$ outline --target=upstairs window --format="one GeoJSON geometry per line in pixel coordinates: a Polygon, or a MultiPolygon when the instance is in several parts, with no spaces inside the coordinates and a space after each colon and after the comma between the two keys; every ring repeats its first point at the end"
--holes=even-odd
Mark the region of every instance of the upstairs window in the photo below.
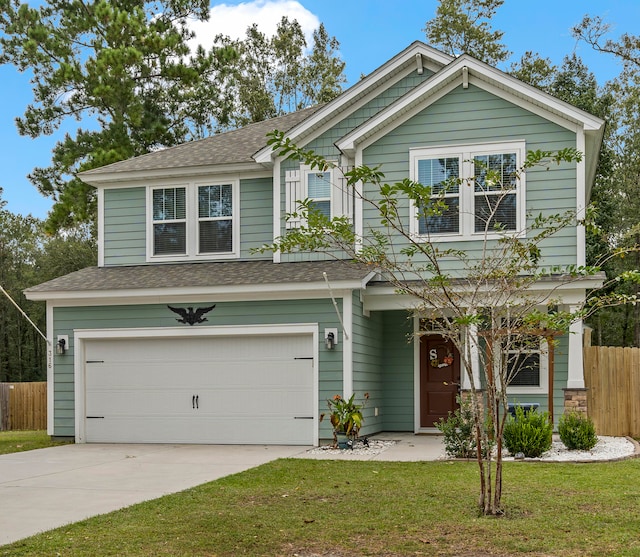
{"type": "Polygon", "coordinates": [[[193,183],[179,186],[150,188],[148,197],[149,211],[147,249],[149,261],[160,260],[185,260],[232,258],[238,257],[239,246],[238,228],[238,182],[230,182],[197,184],[193,183]]]}
{"type": "Polygon", "coordinates": [[[347,186],[344,174],[349,168],[334,168],[324,171],[311,168],[307,166],[303,166],[299,169],[286,170],[285,175],[285,214],[292,215],[286,222],[286,228],[290,229],[299,227],[305,223],[299,214],[300,201],[309,200],[311,206],[319,211],[328,218],[343,216],[353,219],[354,197],[353,188],[347,186]]]}
{"type": "Polygon", "coordinates": [[[186,253],[186,187],[164,188],[154,189],[152,195],[153,211],[153,255],[170,255],[186,253]]]}
{"type": "Polygon", "coordinates": [[[456,234],[460,232],[460,186],[457,180],[460,176],[460,157],[446,157],[445,158],[423,159],[417,159],[417,181],[424,185],[432,187],[433,201],[442,197],[447,207],[441,214],[427,218],[419,217],[418,230],[419,235],[434,234],[456,234]]]}
{"type": "Polygon", "coordinates": [[[198,186],[198,254],[231,252],[233,244],[233,193],[231,184],[198,186]]]}
{"type": "Polygon", "coordinates": [[[518,177],[517,172],[524,159],[524,141],[481,145],[452,146],[414,149],[410,151],[411,179],[432,188],[432,201],[436,215],[422,216],[416,207],[411,224],[413,234],[417,237],[433,238],[441,241],[490,237],[496,237],[503,232],[519,233],[525,225],[525,185],[523,176],[518,177]]]}
{"type": "Polygon", "coordinates": [[[305,173],[306,180],[307,198],[311,200],[311,206],[330,219],[332,215],[331,208],[331,177],[332,173],[328,171],[323,172],[319,171],[309,171],[305,173]]]}
{"type": "Polygon", "coordinates": [[[474,160],[474,232],[479,233],[494,230],[498,227],[504,230],[515,231],[518,225],[517,212],[517,156],[515,152],[484,155],[475,155],[474,160]]]}

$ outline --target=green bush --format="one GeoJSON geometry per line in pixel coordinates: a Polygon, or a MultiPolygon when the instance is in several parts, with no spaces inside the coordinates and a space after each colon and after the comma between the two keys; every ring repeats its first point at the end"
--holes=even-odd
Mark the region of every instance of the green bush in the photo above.
{"type": "Polygon", "coordinates": [[[559,421],[558,430],[561,440],[569,450],[590,450],[595,446],[598,440],[593,422],[589,417],[582,413],[574,412],[570,412],[562,415],[559,421]]]}
{"type": "Polygon", "coordinates": [[[452,413],[450,411],[447,419],[441,418],[435,425],[443,434],[443,440],[445,447],[446,454],[450,457],[455,458],[471,458],[476,456],[476,441],[473,418],[470,401],[462,399],[458,397],[459,408],[452,413]]]}
{"type": "Polygon", "coordinates": [[[551,448],[552,442],[553,425],[550,422],[548,412],[540,413],[535,410],[526,412],[519,405],[516,409],[516,417],[509,416],[505,425],[503,435],[504,444],[510,454],[515,455],[518,453],[523,453],[525,457],[533,458],[538,457],[551,448]]]}

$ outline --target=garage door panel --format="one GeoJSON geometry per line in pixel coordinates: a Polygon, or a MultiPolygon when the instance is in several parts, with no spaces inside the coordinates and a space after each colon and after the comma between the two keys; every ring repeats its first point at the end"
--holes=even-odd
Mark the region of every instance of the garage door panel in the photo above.
{"type": "Polygon", "coordinates": [[[314,399],[313,348],[312,335],[265,337],[256,336],[159,339],[122,339],[86,341],[85,394],[86,415],[85,426],[86,440],[90,442],[181,443],[249,443],[312,444],[317,423],[313,417],[314,399]],[[197,409],[193,406],[197,395],[197,409]]]}
{"type": "Polygon", "coordinates": [[[148,390],[140,389],[133,390],[122,387],[118,389],[106,389],[98,391],[87,391],[86,406],[91,415],[117,415],[143,416],[149,414],[157,415],[176,414],[192,411],[192,392],[168,391],[157,388],[148,390]]]}

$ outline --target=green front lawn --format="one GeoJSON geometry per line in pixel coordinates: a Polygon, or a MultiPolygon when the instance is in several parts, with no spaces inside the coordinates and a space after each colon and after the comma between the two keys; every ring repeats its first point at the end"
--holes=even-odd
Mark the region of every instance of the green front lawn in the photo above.
{"type": "Polygon", "coordinates": [[[189,490],[45,533],[0,549],[0,556],[210,556],[387,556],[565,556],[640,556],[640,460],[593,464],[543,463],[505,463],[505,518],[480,518],[475,510],[478,471],[475,463],[453,462],[396,463],[305,460],[286,459],[278,461],[189,490]]]}
{"type": "Polygon", "coordinates": [[[52,441],[45,431],[0,431],[0,455],[54,446],[66,443],[59,441],[52,441]]]}

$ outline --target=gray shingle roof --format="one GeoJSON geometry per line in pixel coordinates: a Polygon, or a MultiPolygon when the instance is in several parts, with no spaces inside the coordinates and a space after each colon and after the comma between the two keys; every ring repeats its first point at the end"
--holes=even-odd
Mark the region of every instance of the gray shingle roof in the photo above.
{"type": "Polygon", "coordinates": [[[266,134],[274,130],[287,131],[315,113],[323,105],[319,105],[279,117],[249,125],[239,129],[219,134],[200,140],[193,141],[80,173],[80,177],[90,177],[108,173],[156,170],[200,166],[247,163],[253,162],[252,156],[266,145],[266,134]]]}
{"type": "Polygon", "coordinates": [[[106,267],[89,267],[26,289],[25,293],[81,292],[94,291],[147,289],[215,287],[253,285],[271,285],[312,283],[324,281],[323,272],[327,272],[330,282],[345,281],[362,281],[373,269],[348,261],[331,261],[315,262],[275,263],[268,261],[248,261],[185,263],[153,265],[106,267]]]}

